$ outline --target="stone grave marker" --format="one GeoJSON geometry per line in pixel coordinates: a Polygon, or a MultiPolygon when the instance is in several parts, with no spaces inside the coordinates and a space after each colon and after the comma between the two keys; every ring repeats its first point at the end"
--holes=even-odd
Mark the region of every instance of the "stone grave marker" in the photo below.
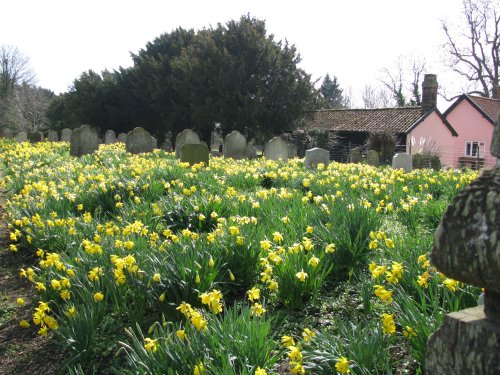
{"type": "Polygon", "coordinates": [[[28,140],[27,133],[25,132],[21,132],[16,135],[15,140],[20,143],[23,142],[27,142],[28,140]]]}
{"type": "Polygon", "coordinates": [[[288,156],[289,158],[293,158],[297,157],[298,153],[297,149],[297,145],[295,144],[288,144],[288,156]]]}
{"type": "Polygon", "coordinates": [[[112,144],[117,142],[118,141],[114,130],[107,130],[104,135],[104,144],[112,144]]]}
{"type": "Polygon", "coordinates": [[[182,147],[186,144],[200,144],[201,142],[199,137],[195,132],[190,129],[186,129],[181,132],[182,133],[177,134],[175,142],[175,152],[176,158],[180,158],[181,156],[181,151],[182,147]]]}
{"type": "Polygon", "coordinates": [[[172,141],[171,143],[170,139],[165,139],[165,140],[161,145],[161,150],[168,152],[171,152],[172,150],[172,141]]]}
{"type": "Polygon", "coordinates": [[[153,149],[156,149],[158,146],[158,140],[154,137],[152,135],[151,139],[153,147],[153,149]]]}
{"type": "Polygon", "coordinates": [[[50,142],[58,142],[59,140],[58,134],[57,132],[53,130],[49,130],[47,137],[47,140],[50,142]]]}
{"type": "Polygon", "coordinates": [[[257,149],[255,145],[251,143],[249,143],[248,145],[247,143],[246,154],[249,159],[256,159],[257,157],[257,149]]]}
{"type": "Polygon", "coordinates": [[[306,168],[316,168],[318,164],[323,163],[325,166],[329,164],[329,161],[330,155],[329,151],[321,148],[315,148],[307,150],[306,149],[305,155],[304,164],[306,168]]]}
{"type": "Polygon", "coordinates": [[[268,159],[278,161],[281,159],[284,163],[288,161],[288,144],[280,137],[275,137],[266,143],[264,150],[264,156],[268,159]]]}
{"type": "Polygon", "coordinates": [[[367,164],[377,167],[380,165],[380,157],[378,152],[374,150],[369,150],[367,154],[367,164]]]}
{"type": "Polygon", "coordinates": [[[118,137],[117,138],[117,142],[126,143],[127,135],[126,133],[119,133],[118,137]]]}
{"type": "Polygon", "coordinates": [[[96,129],[89,125],[85,124],[77,128],[72,131],[70,146],[70,155],[75,156],[80,156],[92,153],[98,149],[100,141],[99,135],[96,129]]]}
{"type": "Polygon", "coordinates": [[[71,142],[72,130],[68,128],[63,128],[61,132],[61,141],[66,142],[71,142]]]}
{"type": "Polygon", "coordinates": [[[401,168],[406,172],[411,172],[413,168],[412,156],[408,154],[405,154],[399,153],[395,155],[394,156],[392,160],[392,168],[395,169],[401,169],[401,168]]]}
{"type": "Polygon", "coordinates": [[[0,138],[3,138],[10,139],[14,138],[14,132],[9,128],[4,128],[0,129],[0,138]]]}
{"type": "Polygon", "coordinates": [[[136,127],[136,128],[127,134],[126,143],[126,151],[135,154],[151,152],[153,151],[153,142],[151,134],[146,130],[140,127],[136,127]]]}
{"type": "Polygon", "coordinates": [[[33,132],[28,132],[27,134],[29,141],[33,143],[37,143],[43,141],[44,138],[42,133],[37,131],[33,132]]]}
{"type": "Polygon", "coordinates": [[[182,146],[180,160],[182,162],[186,162],[192,165],[204,162],[207,167],[209,164],[209,150],[207,145],[202,143],[194,144],[187,143],[182,146]]]}
{"type": "Polygon", "coordinates": [[[361,151],[357,148],[353,148],[355,149],[351,149],[349,153],[349,162],[352,163],[360,163],[362,159],[361,151]]]}
{"type": "Polygon", "coordinates": [[[247,141],[245,136],[236,130],[226,136],[224,142],[223,153],[226,158],[241,159],[247,158],[248,154],[247,153],[247,141]]]}
{"type": "MultiPolygon", "coordinates": [[[[429,374],[500,374],[500,188],[500,167],[483,170],[476,180],[460,191],[446,211],[436,232],[431,258],[437,269],[453,279],[484,288],[484,304],[448,314],[440,328],[431,335],[427,343],[425,371],[429,374]]],[[[491,153],[494,157],[500,158],[500,116],[494,132],[491,153]]]]}

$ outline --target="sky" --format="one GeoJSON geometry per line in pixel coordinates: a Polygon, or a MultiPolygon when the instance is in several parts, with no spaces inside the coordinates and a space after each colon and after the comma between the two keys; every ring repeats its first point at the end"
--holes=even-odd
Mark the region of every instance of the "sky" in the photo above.
{"type": "MultiPolygon", "coordinates": [[[[286,39],[296,46],[302,58],[300,66],[318,82],[328,73],[337,77],[341,87],[352,96],[355,105],[361,106],[361,92],[366,85],[378,87],[383,76],[382,69],[392,67],[399,56],[425,58],[428,73],[437,74],[438,82],[449,91],[460,91],[460,82],[444,67],[442,48],[444,33],[441,28],[440,20],[459,25],[462,0],[348,0],[268,1],[214,0],[210,1],[188,0],[172,1],[162,0],[84,0],[1,0],[2,15],[0,26],[0,44],[16,46],[30,60],[30,64],[37,77],[37,84],[58,93],[65,92],[82,72],[92,69],[97,72],[131,66],[130,52],[135,53],[157,37],[178,27],[200,29],[223,23],[247,14],[266,21],[267,32],[274,35],[276,40],[286,39]]],[[[449,104],[440,99],[438,107],[445,109],[449,104]]]]}

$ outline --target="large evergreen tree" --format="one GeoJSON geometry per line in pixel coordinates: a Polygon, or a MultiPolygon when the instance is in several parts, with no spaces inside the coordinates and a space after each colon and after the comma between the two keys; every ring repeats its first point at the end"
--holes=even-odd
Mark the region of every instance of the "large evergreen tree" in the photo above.
{"type": "Polygon", "coordinates": [[[328,109],[341,109],[345,108],[345,100],[343,94],[343,89],[341,89],[336,76],[333,77],[333,81],[330,77],[328,73],[325,77],[319,90],[320,95],[322,99],[321,104],[322,107],[328,109]]]}

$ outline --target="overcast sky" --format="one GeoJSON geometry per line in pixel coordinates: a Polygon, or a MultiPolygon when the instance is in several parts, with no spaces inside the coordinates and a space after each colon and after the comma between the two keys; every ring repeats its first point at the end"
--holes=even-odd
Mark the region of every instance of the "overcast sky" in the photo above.
{"type": "Polygon", "coordinates": [[[28,57],[38,79],[38,84],[57,93],[64,92],[82,72],[91,69],[97,72],[131,66],[130,52],[136,52],[156,37],[177,27],[200,29],[238,18],[244,13],[265,20],[268,32],[274,34],[277,39],[286,39],[296,46],[302,57],[301,67],[316,80],[327,73],[338,78],[341,87],[351,92],[356,104],[361,105],[360,94],[365,84],[380,85],[381,69],[392,65],[399,55],[425,57],[427,64],[427,73],[436,73],[440,84],[457,87],[456,77],[446,74],[440,49],[444,36],[440,26],[440,19],[459,24],[462,0],[370,0],[290,1],[256,0],[251,1],[229,0],[196,1],[192,0],[169,1],[139,0],[1,0],[0,44],[15,45],[28,57]]]}

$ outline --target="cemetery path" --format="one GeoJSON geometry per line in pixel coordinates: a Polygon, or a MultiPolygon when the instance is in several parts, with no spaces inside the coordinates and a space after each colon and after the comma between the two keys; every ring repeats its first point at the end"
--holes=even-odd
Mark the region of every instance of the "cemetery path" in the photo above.
{"type": "MultiPolygon", "coordinates": [[[[37,330],[31,320],[32,311],[35,303],[35,289],[25,280],[19,277],[19,268],[33,266],[35,262],[34,256],[26,251],[21,250],[14,252],[9,250],[10,241],[9,232],[5,218],[5,192],[0,191],[0,375],[51,374],[57,373],[62,359],[62,351],[58,348],[46,337],[37,336],[37,330]],[[19,322],[24,319],[32,325],[26,329],[19,328],[19,322]],[[21,307],[17,305],[17,298],[23,298],[26,304],[21,307]]],[[[2,173],[0,169],[0,179],[2,173]]]]}

